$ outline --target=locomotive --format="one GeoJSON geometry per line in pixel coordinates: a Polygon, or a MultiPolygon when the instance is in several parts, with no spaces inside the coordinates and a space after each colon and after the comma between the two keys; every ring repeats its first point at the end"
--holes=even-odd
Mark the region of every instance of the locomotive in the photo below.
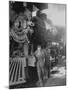
{"type": "MultiPolygon", "coordinates": [[[[36,81],[38,80],[37,65],[36,67],[37,60],[35,54],[35,50],[36,52],[38,46],[39,44],[42,48],[46,48],[47,42],[45,38],[44,37],[46,32],[44,34],[44,31],[46,31],[46,24],[45,26],[43,19],[44,21],[44,17],[46,21],[47,16],[46,14],[42,14],[41,10],[46,9],[48,8],[48,4],[41,3],[43,4],[38,3],[22,2],[11,2],[10,0],[9,5],[9,10],[10,8],[9,14],[10,16],[9,20],[10,18],[9,24],[10,22],[9,38],[10,42],[10,52],[9,69],[9,86],[16,85],[23,83],[25,83],[29,81],[36,81]],[[33,17],[32,14],[36,8],[37,12],[35,17],[33,17]]],[[[48,62],[48,65],[45,66],[49,67],[46,69],[49,70],[45,73],[48,73],[48,71],[50,75],[50,67],[47,66],[51,63],[48,62]]],[[[46,76],[48,77],[51,75],[46,76]]]]}

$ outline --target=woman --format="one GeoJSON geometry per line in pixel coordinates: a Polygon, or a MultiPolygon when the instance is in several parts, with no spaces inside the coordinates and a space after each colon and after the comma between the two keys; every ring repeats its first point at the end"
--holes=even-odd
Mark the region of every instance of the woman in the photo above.
{"type": "Polygon", "coordinates": [[[35,55],[37,62],[36,60],[37,64],[36,62],[37,67],[37,71],[39,82],[40,86],[43,86],[44,75],[45,73],[44,69],[45,61],[45,56],[43,50],[42,51],[41,46],[38,46],[36,52],[35,51],[35,55]]]}

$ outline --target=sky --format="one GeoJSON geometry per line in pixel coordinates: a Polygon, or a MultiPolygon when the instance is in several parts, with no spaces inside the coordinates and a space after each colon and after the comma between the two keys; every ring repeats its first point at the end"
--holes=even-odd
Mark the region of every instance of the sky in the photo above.
{"type": "Polygon", "coordinates": [[[53,24],[57,26],[65,27],[66,23],[65,25],[66,20],[65,22],[66,10],[66,5],[62,4],[48,4],[48,9],[43,10],[42,12],[47,14],[47,18],[51,19],[53,24]]]}

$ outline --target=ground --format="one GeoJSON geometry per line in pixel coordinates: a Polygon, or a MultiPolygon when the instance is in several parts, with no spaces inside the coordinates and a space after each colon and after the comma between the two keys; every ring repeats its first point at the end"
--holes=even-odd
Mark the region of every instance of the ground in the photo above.
{"type": "MultiPolygon", "coordinates": [[[[51,69],[51,74],[50,78],[44,81],[44,87],[57,86],[62,86],[66,85],[66,60],[63,58],[59,60],[57,65],[51,69]]],[[[28,82],[24,84],[15,85],[10,87],[11,88],[27,88],[34,87],[38,87],[40,86],[36,83],[38,82],[33,81],[35,82],[31,81],[33,82],[28,82]]]]}
{"type": "Polygon", "coordinates": [[[65,59],[61,59],[60,61],[59,59],[58,65],[54,67],[51,71],[51,76],[44,85],[45,87],[52,86],[62,86],[66,85],[66,60],[65,59]]]}

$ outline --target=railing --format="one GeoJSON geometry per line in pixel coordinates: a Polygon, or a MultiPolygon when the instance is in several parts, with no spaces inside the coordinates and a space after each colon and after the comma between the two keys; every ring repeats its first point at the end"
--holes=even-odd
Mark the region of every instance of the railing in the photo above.
{"type": "Polygon", "coordinates": [[[9,85],[14,85],[22,83],[25,83],[26,82],[25,78],[26,80],[25,73],[25,68],[23,67],[26,67],[26,58],[24,57],[16,57],[14,58],[9,60],[9,85]]]}

